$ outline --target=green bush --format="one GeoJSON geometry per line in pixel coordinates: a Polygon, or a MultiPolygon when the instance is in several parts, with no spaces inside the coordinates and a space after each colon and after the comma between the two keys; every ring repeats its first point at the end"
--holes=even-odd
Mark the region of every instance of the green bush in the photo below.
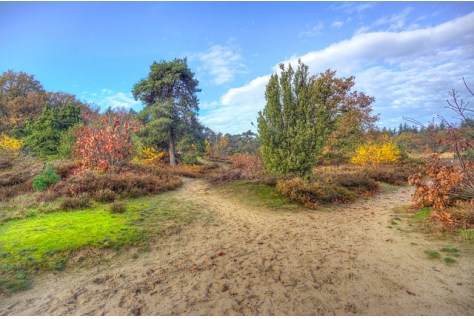
{"type": "Polygon", "coordinates": [[[45,190],[48,186],[53,185],[60,181],[61,177],[57,175],[56,171],[52,169],[50,164],[47,164],[46,168],[41,171],[40,174],[33,179],[33,189],[36,191],[41,191],[45,190]]]}

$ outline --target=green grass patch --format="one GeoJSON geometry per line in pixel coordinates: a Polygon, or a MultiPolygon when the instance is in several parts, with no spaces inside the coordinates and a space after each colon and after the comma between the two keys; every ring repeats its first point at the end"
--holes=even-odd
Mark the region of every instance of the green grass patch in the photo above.
{"type": "Polygon", "coordinates": [[[219,189],[226,191],[231,191],[236,198],[254,206],[262,206],[275,209],[295,209],[299,206],[296,202],[285,199],[276,189],[277,188],[263,184],[257,184],[253,182],[244,180],[239,180],[219,186],[219,189]]]}
{"type": "Polygon", "coordinates": [[[458,232],[459,235],[464,238],[468,240],[474,240],[474,230],[472,229],[468,229],[470,230],[462,230],[458,232]]]}
{"type": "Polygon", "coordinates": [[[446,247],[442,248],[438,251],[451,253],[455,253],[459,252],[459,250],[455,248],[451,248],[446,247]]]}
{"type": "Polygon", "coordinates": [[[44,256],[50,256],[62,251],[74,250],[84,246],[106,246],[124,238],[133,236],[134,230],[130,227],[126,227],[122,233],[114,234],[110,232],[121,228],[130,217],[121,215],[113,218],[111,214],[100,207],[93,209],[54,213],[35,218],[10,221],[0,226],[0,253],[4,257],[2,263],[16,263],[25,261],[28,256],[40,261],[44,256]]]}
{"type": "Polygon", "coordinates": [[[457,261],[457,260],[454,259],[449,257],[445,257],[447,258],[444,258],[444,260],[446,264],[451,265],[458,262],[457,261]]]}
{"type": "Polygon", "coordinates": [[[58,271],[64,270],[69,260],[71,253],[83,247],[110,248],[117,250],[124,246],[142,246],[145,250],[149,245],[150,240],[170,230],[183,224],[188,224],[199,218],[205,222],[213,220],[204,207],[193,202],[174,198],[170,191],[156,196],[139,198],[127,201],[127,210],[121,214],[112,214],[108,211],[109,205],[104,203],[96,207],[64,212],[58,211],[15,220],[11,220],[0,225],[0,294],[4,292],[10,293],[29,288],[29,277],[35,270],[58,271]]]}
{"type": "Polygon", "coordinates": [[[440,257],[440,256],[439,252],[435,251],[428,250],[424,251],[427,255],[427,258],[430,259],[439,259],[440,257]]]}
{"type": "Polygon", "coordinates": [[[414,214],[413,219],[420,221],[424,220],[425,219],[430,215],[431,211],[432,210],[428,207],[424,207],[414,214]]]}
{"type": "Polygon", "coordinates": [[[412,242],[409,244],[413,245],[417,245],[417,243],[412,242]]]}

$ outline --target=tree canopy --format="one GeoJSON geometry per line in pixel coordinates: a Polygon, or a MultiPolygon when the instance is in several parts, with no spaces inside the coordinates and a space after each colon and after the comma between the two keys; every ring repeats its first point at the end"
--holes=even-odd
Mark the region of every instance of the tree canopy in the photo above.
{"type": "Polygon", "coordinates": [[[58,109],[70,105],[80,108],[81,112],[89,111],[89,106],[76,99],[74,95],[62,92],[46,92],[40,82],[32,75],[22,72],[16,72],[10,70],[0,75],[0,132],[9,133],[17,138],[22,138],[26,136],[25,128],[27,120],[34,121],[40,117],[46,104],[53,109],[58,109]]]}
{"type": "Polygon", "coordinates": [[[335,71],[328,70],[316,76],[310,76],[308,67],[299,60],[296,72],[291,66],[280,65],[281,74],[272,75],[266,88],[265,97],[267,102],[263,111],[259,112],[258,121],[258,131],[265,171],[280,174],[290,173],[303,176],[309,174],[326,147],[328,152],[342,153],[349,147],[355,149],[358,133],[367,131],[378,118],[370,114],[372,110],[370,106],[375,99],[357,91],[351,91],[354,84],[354,77],[346,78],[335,78],[335,71]],[[357,138],[346,139],[353,136],[357,138]]]}
{"type": "Polygon", "coordinates": [[[134,85],[132,92],[135,100],[141,100],[145,107],[139,114],[144,126],[138,134],[145,145],[161,148],[168,148],[170,159],[170,165],[176,165],[176,160],[175,156],[176,150],[175,146],[185,135],[190,142],[197,135],[199,135],[203,128],[200,124],[197,117],[199,110],[198,101],[196,93],[201,91],[198,87],[199,81],[194,79],[194,75],[188,67],[186,58],[182,59],[176,59],[169,62],[165,61],[155,62],[150,66],[150,71],[147,78],[144,78],[134,85]]]}

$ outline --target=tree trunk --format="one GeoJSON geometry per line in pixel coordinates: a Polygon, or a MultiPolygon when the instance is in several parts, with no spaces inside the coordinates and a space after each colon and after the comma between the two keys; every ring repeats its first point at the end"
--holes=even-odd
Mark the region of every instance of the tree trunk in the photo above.
{"type": "Polygon", "coordinates": [[[172,129],[173,128],[169,127],[169,150],[170,166],[176,166],[175,149],[174,138],[173,134],[172,129]]]}

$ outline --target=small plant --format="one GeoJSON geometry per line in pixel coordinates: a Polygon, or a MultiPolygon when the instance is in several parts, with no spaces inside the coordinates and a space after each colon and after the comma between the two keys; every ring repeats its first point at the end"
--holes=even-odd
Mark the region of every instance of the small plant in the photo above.
{"type": "Polygon", "coordinates": [[[94,193],[93,197],[97,202],[104,203],[109,203],[114,202],[115,198],[116,200],[116,196],[115,192],[109,189],[101,189],[94,193]]]}
{"type": "Polygon", "coordinates": [[[455,248],[449,248],[445,247],[439,250],[442,252],[455,253],[459,252],[459,250],[455,248]]]}
{"type": "Polygon", "coordinates": [[[326,183],[317,181],[313,182],[309,182],[298,177],[288,180],[279,180],[276,186],[276,190],[286,198],[300,203],[307,207],[316,208],[321,203],[329,204],[334,203],[345,203],[354,201],[357,197],[355,193],[335,184],[326,183]]]}
{"type": "Polygon", "coordinates": [[[412,242],[409,244],[413,245],[417,245],[417,243],[412,242]]]}
{"type": "Polygon", "coordinates": [[[435,251],[425,250],[427,251],[423,251],[427,254],[427,258],[430,259],[439,259],[440,257],[440,256],[439,252],[435,251]]]}
{"type": "Polygon", "coordinates": [[[45,190],[48,186],[53,185],[60,181],[61,178],[58,176],[55,170],[51,169],[51,165],[48,163],[44,169],[40,172],[40,174],[33,179],[33,189],[36,191],[41,191],[45,190]]]}
{"type": "Polygon", "coordinates": [[[132,256],[133,259],[136,259],[140,256],[136,253],[133,253],[132,256]]]}
{"type": "Polygon", "coordinates": [[[109,211],[112,213],[124,213],[126,210],[126,204],[122,202],[118,202],[116,201],[110,205],[109,211]]]}
{"type": "Polygon", "coordinates": [[[457,262],[455,259],[449,257],[445,257],[447,258],[444,258],[445,263],[448,264],[453,264],[457,262]]]}
{"type": "Polygon", "coordinates": [[[88,195],[86,194],[81,194],[80,196],[74,197],[67,197],[63,199],[61,201],[59,206],[61,210],[66,210],[66,211],[74,209],[79,209],[83,208],[90,207],[90,199],[88,195]]]}

